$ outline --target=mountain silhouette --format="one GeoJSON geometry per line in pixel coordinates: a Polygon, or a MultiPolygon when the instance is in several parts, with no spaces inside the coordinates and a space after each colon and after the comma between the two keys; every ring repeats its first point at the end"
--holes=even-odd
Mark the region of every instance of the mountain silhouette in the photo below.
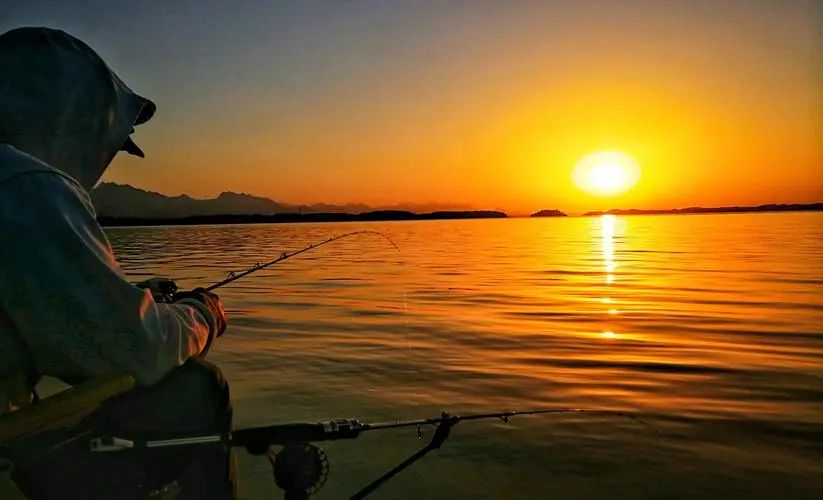
{"type": "Polygon", "coordinates": [[[403,211],[415,213],[424,213],[450,211],[473,210],[470,206],[455,204],[429,203],[411,203],[382,207],[373,207],[363,204],[352,204],[338,205],[322,203],[303,205],[281,203],[267,198],[244,193],[224,192],[214,199],[196,199],[187,195],[169,196],[131,186],[108,182],[104,182],[97,186],[91,193],[92,202],[98,215],[102,217],[129,218],[177,218],[212,215],[243,215],[256,214],[267,215],[291,213],[311,214],[316,213],[338,213],[357,214],[382,210],[403,211]]]}

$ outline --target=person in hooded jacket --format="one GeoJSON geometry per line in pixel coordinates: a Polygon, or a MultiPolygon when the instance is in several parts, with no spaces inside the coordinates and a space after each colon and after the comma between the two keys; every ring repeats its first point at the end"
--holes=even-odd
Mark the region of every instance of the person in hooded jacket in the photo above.
{"type": "MultiPolygon", "coordinates": [[[[120,150],[143,158],[144,154],[131,138],[135,126],[147,123],[155,113],[155,104],[131,91],[90,46],[61,30],[24,27],[0,34],[0,413],[17,411],[31,404],[38,378],[49,375],[72,385],[112,373],[132,374],[139,388],[103,410],[107,424],[130,431],[224,431],[232,426],[228,387],[217,368],[201,359],[226,329],[227,319],[217,296],[202,289],[175,295],[172,300],[162,300],[160,287],[169,283],[159,278],[137,285],[130,283],[116,260],[106,236],[97,221],[89,194],[120,150]]],[[[235,487],[230,450],[176,451],[145,457],[101,458],[88,452],[88,442],[37,458],[44,471],[26,470],[32,498],[171,498],[170,490],[179,498],[235,498],[235,487]],[[95,481],[87,481],[90,466],[95,468],[95,481]]],[[[28,455],[19,456],[25,470],[28,455]]],[[[28,442],[26,451],[38,447],[28,442]]]]}

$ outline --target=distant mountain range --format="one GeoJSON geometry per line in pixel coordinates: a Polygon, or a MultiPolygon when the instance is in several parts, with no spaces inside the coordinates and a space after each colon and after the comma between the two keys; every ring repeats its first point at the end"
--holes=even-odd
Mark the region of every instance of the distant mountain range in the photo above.
{"type": "Polygon", "coordinates": [[[266,198],[243,193],[224,192],[214,199],[196,199],[187,195],[169,196],[131,186],[105,182],[97,186],[91,193],[92,202],[99,216],[118,218],[159,218],[166,219],[218,215],[248,215],[255,214],[266,215],[296,213],[308,214],[319,213],[329,214],[336,213],[358,214],[382,210],[390,210],[423,213],[474,210],[470,206],[455,204],[421,203],[412,203],[381,207],[373,207],[363,204],[353,204],[339,205],[320,203],[309,205],[298,205],[282,203],[266,198]]]}
{"type": "MultiPolygon", "coordinates": [[[[387,220],[393,217],[403,220],[411,219],[414,214],[437,218],[447,218],[458,216],[457,212],[475,212],[459,214],[460,218],[507,216],[501,211],[481,212],[470,206],[457,204],[429,203],[411,203],[374,207],[363,204],[352,204],[338,205],[322,203],[307,205],[299,205],[283,203],[266,198],[243,193],[225,192],[212,199],[196,199],[187,195],[169,196],[127,185],[112,183],[102,183],[91,192],[92,201],[99,217],[110,219],[159,220],[198,218],[220,216],[275,216],[276,221],[319,220],[387,220]],[[282,214],[302,214],[302,217],[283,217],[282,214]]],[[[707,207],[695,207],[661,210],[616,209],[605,212],[588,212],[583,216],[597,216],[605,214],[624,215],[759,212],[823,210],[823,203],[807,204],[775,204],[755,206],[707,207]]],[[[561,217],[567,215],[559,210],[551,209],[533,213],[530,217],[561,217]]]]}

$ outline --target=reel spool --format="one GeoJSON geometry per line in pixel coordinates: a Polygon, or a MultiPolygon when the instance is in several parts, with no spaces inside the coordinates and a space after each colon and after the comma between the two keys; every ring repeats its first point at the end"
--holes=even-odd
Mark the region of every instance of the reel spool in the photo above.
{"type": "Polygon", "coordinates": [[[328,477],[330,466],[327,456],[323,450],[309,443],[288,444],[276,452],[269,450],[268,457],[273,470],[274,479],[278,487],[285,491],[285,499],[290,500],[306,499],[311,495],[317,493],[324,485],[328,477]]]}

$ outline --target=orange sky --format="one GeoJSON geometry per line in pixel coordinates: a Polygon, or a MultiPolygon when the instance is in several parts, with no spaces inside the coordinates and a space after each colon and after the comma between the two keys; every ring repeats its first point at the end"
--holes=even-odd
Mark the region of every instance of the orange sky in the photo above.
{"type": "Polygon", "coordinates": [[[571,213],[605,208],[647,208],[823,201],[823,56],[821,3],[812,1],[641,1],[624,3],[579,1],[573,2],[321,2],[310,7],[278,6],[262,2],[236,9],[213,2],[171,14],[192,23],[174,32],[149,13],[119,31],[90,28],[77,20],[73,32],[95,46],[133,88],[158,102],[156,120],[138,130],[136,138],[147,154],[147,159],[118,158],[104,179],[170,194],[212,197],[225,190],[247,192],[294,204],[312,202],[390,204],[407,201],[457,202],[520,213],[555,207],[571,213]],[[602,149],[617,149],[632,155],[643,168],[643,178],[633,191],[612,200],[586,196],[571,183],[571,170],[582,155],[602,149]]]}

